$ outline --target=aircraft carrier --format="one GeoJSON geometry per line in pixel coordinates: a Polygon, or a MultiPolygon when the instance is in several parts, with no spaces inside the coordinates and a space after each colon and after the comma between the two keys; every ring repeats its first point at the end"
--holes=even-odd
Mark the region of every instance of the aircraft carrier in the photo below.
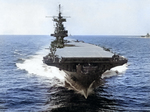
{"type": "Polygon", "coordinates": [[[51,41],[50,49],[50,53],[44,57],[43,58],[43,62],[48,65],[57,67],[61,70],[63,70],[66,74],[65,79],[65,83],[66,87],[71,88],[76,91],[84,95],[85,98],[87,98],[89,94],[93,91],[93,89],[99,86],[101,82],[101,77],[103,73],[107,70],[109,70],[114,67],[127,63],[127,59],[121,56],[113,54],[112,52],[104,50],[104,49],[98,46],[86,43],[79,41],[73,41],[63,40],[65,39],[63,38],[68,36],[68,32],[65,28],[62,22],[66,22],[66,18],[62,15],[61,11],[61,7],[59,4],[59,12],[58,16],[53,16],[53,20],[56,24],[55,25],[55,29],[54,34],[50,35],[56,37],[56,38],[52,43],[51,41]]]}

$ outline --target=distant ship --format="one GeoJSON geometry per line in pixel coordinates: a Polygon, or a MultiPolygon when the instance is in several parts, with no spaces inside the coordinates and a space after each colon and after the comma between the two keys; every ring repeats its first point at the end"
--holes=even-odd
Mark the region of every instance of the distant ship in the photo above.
{"type": "Polygon", "coordinates": [[[50,48],[50,52],[47,56],[43,57],[43,62],[48,65],[50,66],[54,66],[59,68],[59,70],[63,70],[66,74],[65,79],[65,83],[66,87],[70,88],[84,95],[86,99],[90,93],[91,93],[93,89],[99,86],[101,82],[101,77],[103,73],[107,70],[109,70],[113,67],[115,67],[127,63],[127,59],[121,56],[117,55],[105,50],[102,48],[95,45],[90,44],[79,41],[73,41],[63,40],[65,39],[63,38],[68,36],[68,32],[65,28],[62,22],[66,22],[66,18],[65,17],[61,15],[61,7],[59,4],[59,12],[58,16],[53,16],[53,20],[56,24],[54,34],[50,35],[56,37],[56,38],[51,44],[50,48]]]}
{"type": "Polygon", "coordinates": [[[143,36],[140,36],[146,38],[150,38],[150,34],[148,32],[147,35],[143,36]]]}

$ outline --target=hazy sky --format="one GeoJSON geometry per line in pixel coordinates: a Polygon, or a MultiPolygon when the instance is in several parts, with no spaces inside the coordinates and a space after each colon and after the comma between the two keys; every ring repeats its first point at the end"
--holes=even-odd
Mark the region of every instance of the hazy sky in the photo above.
{"type": "Polygon", "coordinates": [[[0,34],[20,34],[24,35],[25,34],[48,35],[53,32],[54,28],[53,25],[52,18],[45,18],[45,16],[51,15],[49,16],[57,15],[58,11],[58,5],[61,4],[62,6],[62,12],[64,16],[68,16],[72,17],[67,19],[67,23],[65,23],[66,29],[69,29],[69,34],[76,35],[142,35],[150,32],[150,0],[0,0],[0,34]]]}

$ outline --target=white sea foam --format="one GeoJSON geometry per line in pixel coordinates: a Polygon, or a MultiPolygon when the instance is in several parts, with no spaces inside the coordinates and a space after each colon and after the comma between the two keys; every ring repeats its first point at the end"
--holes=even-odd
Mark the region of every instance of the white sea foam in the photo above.
{"type": "Polygon", "coordinates": [[[107,78],[118,75],[125,73],[126,69],[127,71],[127,66],[129,65],[125,64],[124,65],[111,68],[112,69],[108,70],[102,74],[102,78],[106,78],[107,76],[107,78]]]}
{"type": "Polygon", "coordinates": [[[47,55],[49,52],[49,50],[45,50],[47,49],[39,51],[35,54],[37,55],[32,56],[28,59],[27,59],[22,63],[16,63],[16,66],[20,69],[25,70],[30,74],[34,74],[40,76],[48,77],[49,78],[53,78],[55,77],[62,81],[64,80],[64,76],[65,74],[64,72],[59,70],[58,68],[46,65],[47,64],[44,64],[42,60],[43,60],[43,56],[47,55]]]}

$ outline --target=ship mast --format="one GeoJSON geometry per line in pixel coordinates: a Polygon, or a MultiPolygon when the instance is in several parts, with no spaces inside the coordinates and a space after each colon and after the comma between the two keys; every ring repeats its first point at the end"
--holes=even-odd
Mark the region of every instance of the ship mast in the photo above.
{"type": "Polygon", "coordinates": [[[58,16],[53,16],[53,21],[56,22],[55,26],[55,30],[53,35],[52,33],[51,36],[57,37],[56,38],[55,42],[56,40],[55,44],[57,44],[56,47],[59,48],[63,48],[64,46],[64,37],[67,37],[68,36],[68,32],[69,31],[65,30],[64,24],[63,26],[63,22],[66,22],[66,19],[60,14],[62,14],[61,11],[61,5],[59,5],[59,12],[58,16]]]}

